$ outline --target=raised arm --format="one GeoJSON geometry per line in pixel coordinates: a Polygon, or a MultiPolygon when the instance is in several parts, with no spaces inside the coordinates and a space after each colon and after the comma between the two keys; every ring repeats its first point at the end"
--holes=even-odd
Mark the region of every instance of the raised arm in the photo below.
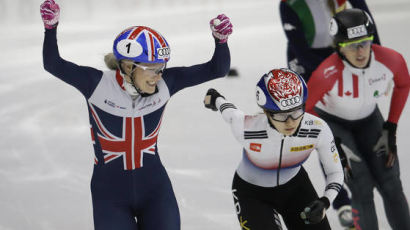
{"type": "Polygon", "coordinates": [[[46,0],[40,7],[40,11],[45,27],[45,36],[43,46],[43,64],[45,69],[53,75],[78,89],[86,98],[90,97],[93,91],[102,77],[102,71],[89,67],[79,66],[73,63],[67,61],[61,58],[59,53],[56,35],[58,22],[60,11],[59,6],[52,0],[46,0]]]}
{"type": "Polygon", "coordinates": [[[225,76],[229,72],[230,64],[230,52],[227,43],[228,36],[232,33],[232,25],[229,18],[222,14],[210,21],[211,30],[215,40],[215,49],[211,60],[205,63],[187,67],[178,67],[166,69],[163,76],[170,90],[171,95],[172,95],[184,88],[200,84],[204,82],[225,76]]]}

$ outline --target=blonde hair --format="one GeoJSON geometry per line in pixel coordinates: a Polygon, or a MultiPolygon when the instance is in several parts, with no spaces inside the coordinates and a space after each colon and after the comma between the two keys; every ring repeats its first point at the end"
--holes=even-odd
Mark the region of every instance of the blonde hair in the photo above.
{"type": "Polygon", "coordinates": [[[119,69],[119,63],[117,59],[116,58],[113,53],[109,53],[104,56],[104,61],[107,67],[111,70],[115,70],[119,69]]]}

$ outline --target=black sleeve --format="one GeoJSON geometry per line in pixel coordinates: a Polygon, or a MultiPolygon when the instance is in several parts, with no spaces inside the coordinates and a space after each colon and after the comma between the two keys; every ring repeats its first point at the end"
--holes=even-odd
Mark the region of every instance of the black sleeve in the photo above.
{"type": "Polygon", "coordinates": [[[78,89],[86,98],[89,98],[96,87],[102,76],[102,71],[90,67],[80,66],[73,63],[67,61],[61,58],[59,52],[57,43],[56,32],[57,28],[52,29],[46,29],[44,41],[43,46],[43,63],[45,70],[58,78],[71,85],[78,89]]]}
{"type": "Polygon", "coordinates": [[[311,51],[307,41],[306,40],[305,35],[302,24],[298,16],[286,3],[281,1],[280,6],[280,14],[283,28],[286,36],[288,40],[288,46],[295,54],[299,62],[304,66],[308,66],[312,69],[314,69],[322,62],[323,58],[316,55],[311,51]]]}

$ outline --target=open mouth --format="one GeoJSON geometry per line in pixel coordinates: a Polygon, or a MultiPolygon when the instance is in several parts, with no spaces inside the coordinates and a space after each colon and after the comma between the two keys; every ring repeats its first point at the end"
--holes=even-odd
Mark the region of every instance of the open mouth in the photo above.
{"type": "Polygon", "coordinates": [[[156,81],[147,81],[147,85],[151,87],[155,87],[156,85],[156,81]]]}

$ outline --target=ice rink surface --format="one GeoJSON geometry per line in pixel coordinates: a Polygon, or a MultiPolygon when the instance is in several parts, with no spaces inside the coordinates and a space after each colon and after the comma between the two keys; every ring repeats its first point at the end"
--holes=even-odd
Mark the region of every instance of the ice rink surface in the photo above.
{"type": "MultiPolygon", "coordinates": [[[[210,60],[214,46],[208,23],[210,19],[220,13],[224,13],[230,17],[234,26],[234,32],[229,39],[233,66],[239,70],[240,77],[220,79],[195,87],[183,90],[171,99],[166,110],[159,138],[159,154],[171,178],[180,208],[183,230],[195,230],[216,229],[230,230],[239,229],[230,192],[232,176],[241,157],[241,149],[234,139],[229,128],[218,114],[205,109],[202,104],[203,96],[209,87],[216,88],[239,108],[248,113],[255,113],[259,111],[254,98],[254,87],[259,77],[270,69],[286,66],[286,39],[280,23],[278,7],[280,1],[258,0],[249,1],[241,0],[116,0],[103,1],[59,0],[61,14],[58,35],[60,53],[65,59],[81,65],[90,66],[104,70],[103,55],[111,51],[113,38],[121,31],[130,25],[144,25],[152,27],[162,33],[171,45],[172,53],[169,66],[188,66],[210,60]]],[[[0,230],[50,230],[93,229],[91,197],[89,187],[93,164],[93,155],[86,104],[81,94],[75,89],[50,75],[42,67],[43,26],[39,13],[40,0],[0,0],[0,189],[0,230]]],[[[398,51],[410,62],[410,2],[406,0],[369,0],[368,4],[375,18],[382,44],[398,51]]],[[[405,194],[410,198],[410,106],[407,102],[398,127],[398,148],[405,194]]],[[[317,155],[313,153],[305,165],[319,194],[324,191],[324,179],[319,168],[317,155]]],[[[376,191],[375,196],[380,229],[389,229],[380,197],[376,191]]],[[[334,211],[330,209],[327,213],[333,229],[340,229],[334,211]]],[[[389,98],[385,98],[380,104],[383,114],[387,114],[389,98]]]]}

